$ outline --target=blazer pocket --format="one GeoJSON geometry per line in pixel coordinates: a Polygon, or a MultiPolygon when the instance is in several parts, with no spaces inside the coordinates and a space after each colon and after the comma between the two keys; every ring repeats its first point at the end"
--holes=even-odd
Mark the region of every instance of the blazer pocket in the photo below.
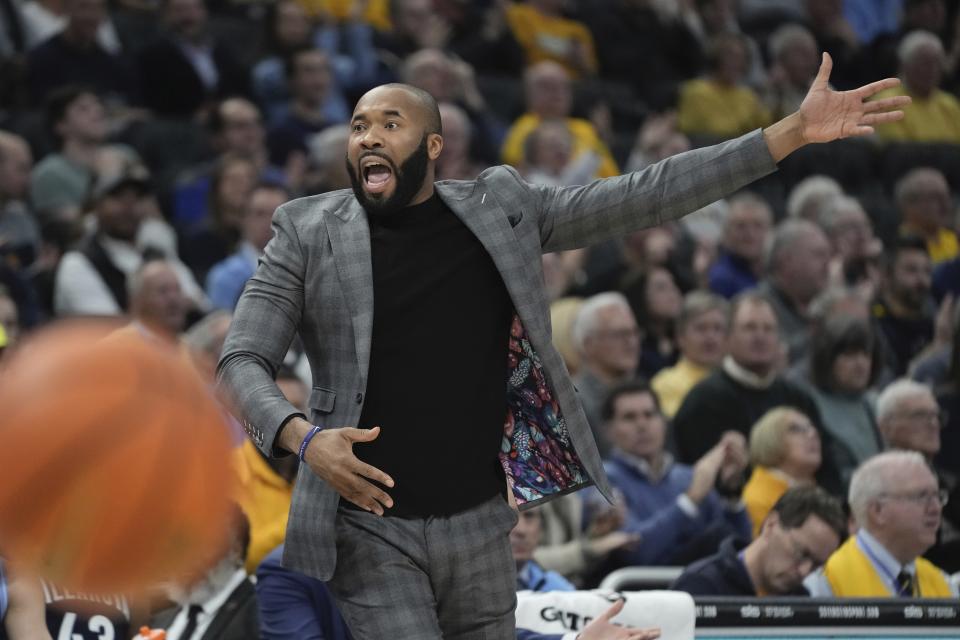
{"type": "Polygon", "coordinates": [[[330,389],[319,387],[313,387],[309,399],[308,404],[311,409],[322,414],[329,414],[334,410],[336,397],[336,392],[330,389]]]}

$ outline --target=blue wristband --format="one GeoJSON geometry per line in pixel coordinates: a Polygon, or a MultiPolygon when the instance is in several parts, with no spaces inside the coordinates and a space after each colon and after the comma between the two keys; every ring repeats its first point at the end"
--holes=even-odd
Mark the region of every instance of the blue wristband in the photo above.
{"type": "Polygon", "coordinates": [[[302,442],[300,447],[298,456],[301,462],[305,462],[305,453],[310,442],[323,428],[315,425],[312,430],[307,434],[302,442]]]}

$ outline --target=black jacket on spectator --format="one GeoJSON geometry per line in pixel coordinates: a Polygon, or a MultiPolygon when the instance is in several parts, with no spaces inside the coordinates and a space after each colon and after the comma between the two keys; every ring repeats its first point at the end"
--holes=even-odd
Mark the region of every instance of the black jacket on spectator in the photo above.
{"type": "MultiPolygon", "coordinates": [[[[717,553],[689,565],[673,584],[670,589],[688,592],[694,596],[740,596],[753,597],[758,595],[745,566],[738,554],[749,544],[730,536],[722,542],[717,553]]],[[[805,596],[810,595],[801,585],[789,594],[778,594],[776,595],[805,596]]]]}
{"type": "Polygon", "coordinates": [[[28,58],[28,82],[32,104],[40,106],[51,91],[65,85],[85,85],[93,87],[100,96],[109,102],[115,99],[128,103],[137,102],[136,82],[131,70],[120,57],[110,54],[97,43],[88,48],[79,48],[67,41],[62,32],[44,42],[31,51],[28,58]]]}
{"type": "Polygon", "coordinates": [[[728,537],[721,544],[717,553],[690,564],[671,586],[672,590],[685,591],[694,596],[757,596],[755,588],[743,562],[739,557],[739,552],[749,544],[733,537],[728,537]]]}
{"type": "MultiPolygon", "coordinates": [[[[248,579],[238,585],[216,612],[209,626],[203,634],[201,640],[256,640],[260,637],[258,605],[254,586],[252,580],[248,579]]],[[[177,607],[158,612],[151,621],[151,626],[164,629],[170,627],[179,611],[177,607]]]]}
{"type": "Polygon", "coordinates": [[[145,105],[160,116],[173,117],[191,117],[207,102],[232,96],[249,96],[249,72],[226,47],[219,43],[214,43],[212,47],[212,58],[218,74],[218,82],[215,91],[208,91],[193,66],[175,42],[165,38],[157,41],[145,48],[138,57],[139,72],[144,84],[143,96],[145,105]]]}
{"type": "Polygon", "coordinates": [[[90,262],[114,297],[118,306],[122,309],[126,310],[128,306],[127,276],[117,267],[112,262],[95,235],[90,235],[77,248],[90,262]]]}

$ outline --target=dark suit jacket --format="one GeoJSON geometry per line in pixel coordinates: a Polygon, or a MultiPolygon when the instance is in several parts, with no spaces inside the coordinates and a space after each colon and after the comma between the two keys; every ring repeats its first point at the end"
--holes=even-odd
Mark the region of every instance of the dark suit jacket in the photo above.
{"type": "Polygon", "coordinates": [[[236,95],[249,96],[248,72],[232,53],[221,44],[215,42],[212,52],[213,60],[219,76],[217,88],[208,92],[200,78],[187,58],[173,40],[165,38],[152,43],[139,53],[138,60],[139,75],[143,80],[143,98],[145,105],[160,116],[177,117],[190,117],[208,101],[236,95]]]}
{"type": "Polygon", "coordinates": [[[137,103],[137,82],[128,65],[121,57],[110,54],[97,44],[88,49],[79,49],[73,45],[60,33],[50,38],[31,51],[28,58],[28,80],[32,104],[41,105],[52,91],[60,87],[79,84],[92,86],[102,98],[118,98],[128,103],[137,103]]]}
{"type": "MultiPolygon", "coordinates": [[[[254,586],[251,580],[246,579],[236,587],[224,604],[218,609],[212,622],[203,635],[201,640],[258,640],[260,636],[258,608],[254,586]]],[[[167,629],[181,609],[170,608],[155,615],[151,622],[151,627],[167,629]]]]}

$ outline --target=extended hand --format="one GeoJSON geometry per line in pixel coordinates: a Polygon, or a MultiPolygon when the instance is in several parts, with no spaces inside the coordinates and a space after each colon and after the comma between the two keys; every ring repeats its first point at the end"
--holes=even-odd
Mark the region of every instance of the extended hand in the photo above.
{"type": "Polygon", "coordinates": [[[800,134],[804,143],[827,142],[846,137],[867,135],[873,133],[874,125],[899,120],[904,116],[900,108],[910,103],[911,99],[907,96],[896,96],[874,101],[867,101],[877,93],[899,85],[900,81],[893,77],[874,82],[854,90],[838,92],[829,88],[828,83],[832,67],[832,59],[828,53],[824,53],[819,71],[799,110],[801,125],[800,134]]]}
{"type": "Polygon", "coordinates": [[[382,515],[385,507],[393,507],[392,499],[383,490],[367,480],[374,480],[387,487],[394,487],[394,482],[386,473],[361,461],[354,455],[352,447],[355,442],[369,442],[375,440],[380,432],[379,426],[371,429],[344,428],[325,430],[317,434],[309,444],[305,453],[305,460],[312,470],[339,493],[342,497],[365,510],[382,515]]]}
{"type": "Polygon", "coordinates": [[[649,629],[645,630],[625,628],[613,624],[609,621],[620,612],[624,605],[624,600],[619,600],[600,616],[587,625],[577,637],[577,640],[654,640],[660,637],[660,629],[649,629]]]}

